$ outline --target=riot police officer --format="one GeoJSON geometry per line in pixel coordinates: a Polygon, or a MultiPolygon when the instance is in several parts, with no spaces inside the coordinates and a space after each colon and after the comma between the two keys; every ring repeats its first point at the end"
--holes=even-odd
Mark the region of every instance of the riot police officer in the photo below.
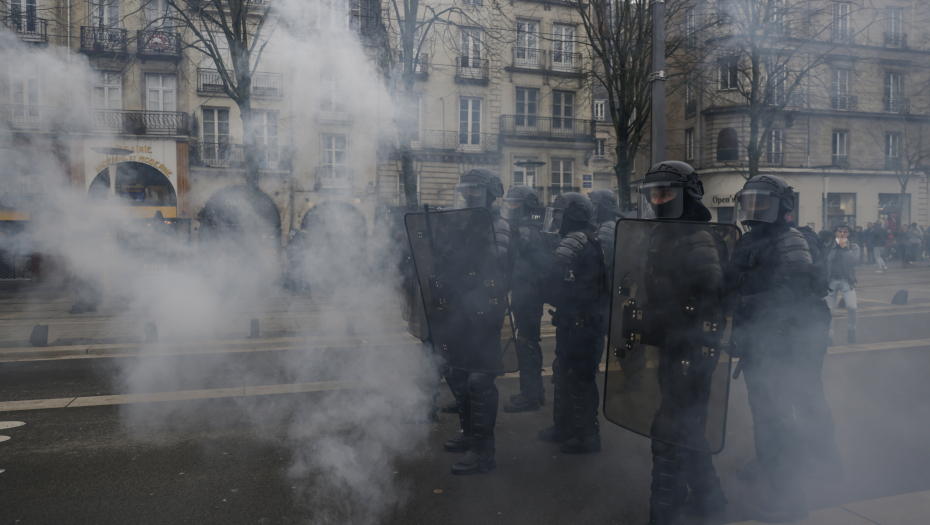
{"type": "Polygon", "coordinates": [[[766,522],[785,522],[803,518],[807,513],[804,495],[798,483],[804,444],[824,449],[807,451],[816,454],[835,455],[835,431],[831,412],[823,392],[821,372],[828,339],[830,312],[823,298],[828,290],[825,275],[814,262],[805,236],[787,224],[786,215],[794,209],[794,190],[780,177],[760,174],[748,180],[736,200],[736,216],[749,231],[737,243],[731,262],[731,270],[737,283],[737,305],[734,314],[734,355],[741,358],[738,368],[744,371],[753,421],[758,474],[773,487],[773,496],[755,509],[753,518],[766,522]],[[819,435],[814,442],[805,443],[804,433],[819,435]]]}
{"type": "Polygon", "coordinates": [[[531,186],[517,185],[509,189],[501,210],[502,215],[517,231],[516,241],[518,250],[515,260],[511,288],[511,305],[516,331],[516,352],[520,369],[520,393],[511,396],[510,403],[504,405],[504,411],[513,413],[538,410],[539,406],[545,404],[545,391],[542,379],[542,350],[540,344],[541,320],[544,302],[542,275],[526,260],[547,247],[547,240],[542,232],[543,216],[536,191],[531,186]]]}
{"type": "Polygon", "coordinates": [[[597,227],[596,236],[603,249],[608,269],[608,275],[612,275],[611,271],[613,262],[616,223],[621,215],[618,207],[616,195],[612,190],[606,189],[601,189],[590,193],[589,197],[595,210],[597,227]]]}
{"type": "Polygon", "coordinates": [[[645,176],[640,192],[640,208],[645,218],[668,222],[652,231],[645,260],[644,277],[647,305],[649,332],[657,334],[654,344],[659,347],[659,363],[656,372],[661,398],[651,429],[653,464],[649,524],[663,525],[680,523],[679,516],[689,486],[692,492],[691,511],[702,516],[722,517],[727,503],[713,465],[705,433],[712,376],[719,362],[717,355],[706,356],[703,347],[717,345],[706,342],[704,332],[705,321],[725,326],[727,288],[724,280],[727,256],[725,242],[713,229],[683,224],[679,221],[709,222],[712,216],[701,201],[704,191],[699,175],[685,162],[668,161],[654,165],[645,176]]]}
{"type": "Polygon", "coordinates": [[[556,358],[553,364],[554,399],[553,404],[553,426],[539,431],[538,437],[544,441],[557,442],[561,452],[569,454],[599,452],[601,448],[598,419],[599,398],[596,375],[604,347],[598,344],[607,324],[602,306],[607,292],[607,275],[603,252],[595,235],[594,209],[588,197],[579,193],[566,193],[556,197],[552,208],[548,208],[544,227],[546,231],[557,232],[561,238],[554,255],[534,257],[546,276],[547,287],[551,289],[552,323],[556,328],[556,358]]]}
{"type": "MultiPolygon", "coordinates": [[[[491,371],[494,363],[489,363],[484,372],[458,368],[446,368],[444,374],[456,401],[462,431],[461,435],[445,443],[444,448],[451,452],[466,452],[465,456],[452,466],[452,474],[462,475],[485,472],[496,468],[494,431],[499,399],[499,392],[494,382],[497,374],[491,371]]],[[[497,251],[502,267],[505,281],[508,281],[513,268],[515,252],[515,235],[510,224],[501,218],[499,208],[492,206],[496,199],[503,197],[503,186],[499,177],[488,169],[478,168],[463,174],[455,190],[454,209],[484,207],[491,210],[497,251]]],[[[474,346],[475,355],[488,357],[487,362],[499,355],[502,325],[504,318],[475,321],[476,331],[466,335],[473,340],[468,343],[474,346]]],[[[509,288],[509,282],[504,282],[505,289],[509,288]]]]}

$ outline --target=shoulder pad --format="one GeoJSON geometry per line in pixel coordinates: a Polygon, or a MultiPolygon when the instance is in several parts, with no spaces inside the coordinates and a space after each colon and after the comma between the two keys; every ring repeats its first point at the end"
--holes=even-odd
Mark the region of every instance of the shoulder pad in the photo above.
{"type": "Polygon", "coordinates": [[[560,263],[566,265],[570,265],[579,257],[588,241],[588,237],[583,232],[571,232],[564,237],[559,244],[556,250],[556,255],[560,263]]]}
{"type": "Polygon", "coordinates": [[[616,223],[613,221],[606,221],[600,224],[596,232],[596,236],[598,240],[602,242],[607,241],[613,241],[615,235],[616,227],[616,223]]]}
{"type": "Polygon", "coordinates": [[[806,270],[812,263],[812,258],[808,244],[801,232],[791,227],[789,230],[779,235],[776,241],[776,245],[781,264],[785,266],[789,271],[794,270],[806,270]]]}

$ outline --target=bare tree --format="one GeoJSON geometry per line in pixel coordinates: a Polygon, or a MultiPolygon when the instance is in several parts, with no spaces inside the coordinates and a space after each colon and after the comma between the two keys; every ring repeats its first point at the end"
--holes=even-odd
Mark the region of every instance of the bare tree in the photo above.
{"type": "MultiPolygon", "coordinates": [[[[894,172],[900,187],[901,198],[901,207],[907,206],[908,201],[906,195],[909,182],[913,179],[930,173],[930,121],[924,116],[903,116],[897,119],[883,121],[869,127],[870,133],[877,147],[883,150],[885,159],[884,166],[876,166],[880,169],[890,170],[894,172]]],[[[902,219],[910,216],[910,209],[902,211],[902,219]]]]}
{"type": "MultiPolygon", "coordinates": [[[[585,38],[581,45],[586,46],[592,62],[592,81],[606,91],[608,111],[616,144],[614,171],[617,179],[620,205],[625,211],[632,208],[630,180],[636,154],[649,136],[652,98],[649,78],[652,71],[652,3],[636,0],[569,0],[570,4],[581,18],[585,38]]],[[[666,45],[666,58],[675,57],[676,67],[672,68],[681,75],[691,69],[687,62],[693,55],[681,54],[687,35],[678,31],[669,31],[666,45]]],[[[671,27],[681,20],[692,2],[687,0],[669,2],[666,11],[666,27],[671,27]]]]}
{"type": "Polygon", "coordinates": [[[278,25],[277,19],[272,13],[272,2],[265,0],[162,0],[166,10],[159,15],[169,24],[185,31],[185,45],[207,56],[214,65],[224,93],[238,105],[243,126],[243,142],[246,184],[258,189],[260,164],[266,156],[252,108],[252,83],[266,46],[278,25]]]}

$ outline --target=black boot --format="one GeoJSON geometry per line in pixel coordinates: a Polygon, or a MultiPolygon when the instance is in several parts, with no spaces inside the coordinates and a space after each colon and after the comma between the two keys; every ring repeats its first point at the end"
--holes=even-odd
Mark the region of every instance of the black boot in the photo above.
{"type": "Polygon", "coordinates": [[[523,394],[519,394],[516,396],[511,398],[511,403],[505,404],[503,408],[505,412],[512,413],[516,413],[539,410],[540,406],[538,401],[538,397],[534,394],[528,397],[523,394]]]}
{"type": "Polygon", "coordinates": [[[571,407],[572,417],[573,437],[560,444],[559,448],[562,453],[573,454],[595,453],[601,451],[599,432],[599,424],[597,418],[599,402],[597,387],[594,377],[586,379],[579,378],[575,373],[569,371],[568,382],[571,392],[571,407]]]}
{"type": "Polygon", "coordinates": [[[449,452],[454,452],[456,453],[469,451],[471,447],[469,434],[463,433],[451,440],[446,441],[444,444],[444,449],[449,452]]]}
{"type": "Polygon", "coordinates": [[[512,413],[535,411],[539,409],[538,387],[536,383],[541,383],[541,361],[537,362],[532,342],[521,337],[516,340],[516,353],[520,369],[519,375],[520,393],[509,398],[511,402],[503,407],[505,412],[512,413]]]}
{"type": "Polygon", "coordinates": [[[569,394],[567,388],[567,377],[565,372],[558,359],[553,362],[553,370],[552,383],[554,384],[553,391],[553,419],[554,425],[538,432],[538,438],[544,441],[560,443],[567,440],[572,437],[572,428],[569,410],[569,394]]]}
{"type": "Polygon", "coordinates": [[[468,376],[468,396],[471,401],[471,447],[462,460],[452,466],[451,472],[456,475],[464,475],[487,472],[496,468],[494,430],[496,419],[499,396],[498,390],[494,382],[495,376],[490,374],[473,373],[468,376]]]}
{"type": "Polygon", "coordinates": [[[458,407],[457,403],[454,401],[451,403],[447,404],[440,407],[441,412],[446,413],[457,413],[458,411],[458,407]]]}
{"type": "Polygon", "coordinates": [[[680,471],[681,464],[678,447],[654,440],[652,444],[653,462],[650,504],[650,525],[680,525],[680,506],[687,488],[680,471]]]}

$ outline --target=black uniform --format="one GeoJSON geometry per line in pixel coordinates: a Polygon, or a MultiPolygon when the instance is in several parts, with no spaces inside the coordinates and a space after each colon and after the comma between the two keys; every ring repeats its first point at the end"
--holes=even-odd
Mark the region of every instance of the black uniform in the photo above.
{"type": "Polygon", "coordinates": [[[737,209],[742,221],[753,228],[737,244],[730,264],[737,284],[738,306],[735,312],[733,337],[745,376],[753,419],[756,453],[760,473],[774,488],[774,497],[756,509],[755,518],[765,521],[791,521],[806,516],[804,495],[798,483],[805,442],[801,434],[819,434],[818,438],[807,443],[830,455],[835,452],[834,426],[831,412],[824,395],[821,374],[827,346],[830,312],[823,298],[827,290],[822,268],[815,264],[809,245],[802,233],[788,226],[784,218],[791,188],[778,177],[759,176],[749,180],[738,199],[737,209]],[[776,215],[770,222],[764,198],[774,192],[785,193],[776,215]],[[754,192],[756,201],[742,199],[742,194],[754,192]],[[748,212],[739,209],[742,202],[747,202],[748,212]]]}

